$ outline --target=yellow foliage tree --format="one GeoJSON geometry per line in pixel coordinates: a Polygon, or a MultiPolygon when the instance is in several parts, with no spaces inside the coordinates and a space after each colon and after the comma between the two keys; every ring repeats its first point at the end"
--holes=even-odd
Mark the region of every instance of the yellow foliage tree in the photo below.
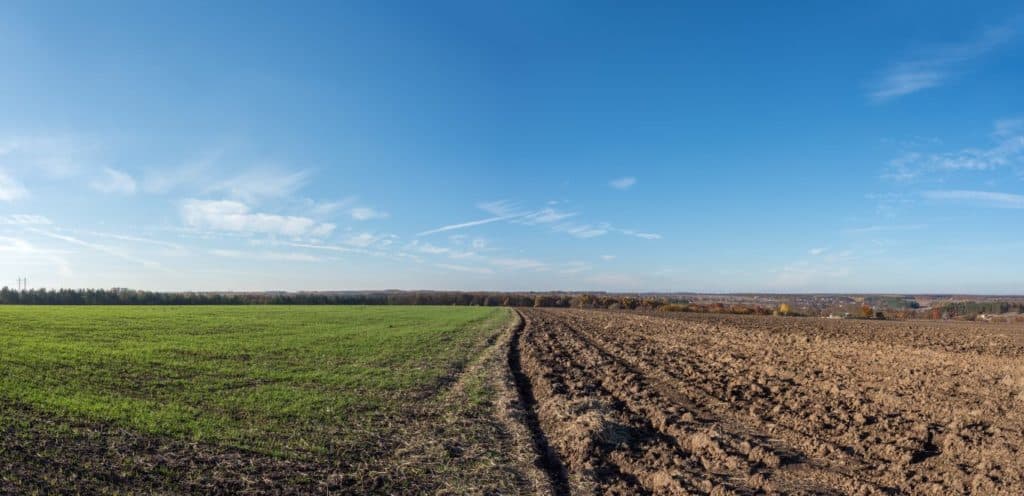
{"type": "Polygon", "coordinates": [[[788,315],[791,311],[790,307],[787,303],[783,303],[779,305],[779,310],[778,310],[781,315],[788,315]]]}

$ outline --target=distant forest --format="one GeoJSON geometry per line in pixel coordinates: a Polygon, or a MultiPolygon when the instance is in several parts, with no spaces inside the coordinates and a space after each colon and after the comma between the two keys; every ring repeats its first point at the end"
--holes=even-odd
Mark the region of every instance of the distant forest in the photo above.
{"type": "Polygon", "coordinates": [[[47,305],[433,305],[558,307],[652,309],[681,301],[664,297],[641,297],[614,295],[596,295],[580,293],[519,293],[440,291],[396,291],[292,292],[155,292],[126,289],[66,289],[52,290],[42,289],[20,290],[3,287],[0,291],[0,304],[47,305]]]}
{"type": "Polygon", "coordinates": [[[910,318],[971,320],[988,315],[1024,314],[1024,301],[939,301],[926,309],[893,297],[871,297],[852,307],[835,302],[837,296],[773,295],[772,299],[783,303],[736,301],[737,295],[722,295],[723,302],[707,301],[708,296],[702,296],[703,301],[694,301],[683,295],[542,292],[508,292],[413,291],[269,292],[156,292],[127,289],[42,289],[20,290],[3,287],[0,291],[0,305],[324,305],[441,305],[615,309],[628,310],[735,314],[828,316],[841,309],[852,310],[844,313],[857,317],[906,319],[910,318]],[[791,305],[785,302],[790,298],[800,303],[791,305]],[[814,304],[815,297],[829,303],[814,304]]]}

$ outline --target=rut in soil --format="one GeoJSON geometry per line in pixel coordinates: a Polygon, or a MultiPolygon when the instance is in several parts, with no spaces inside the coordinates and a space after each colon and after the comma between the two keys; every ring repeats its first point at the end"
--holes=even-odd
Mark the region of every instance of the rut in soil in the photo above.
{"type": "Polygon", "coordinates": [[[525,413],[525,421],[532,436],[534,447],[538,456],[537,464],[548,477],[554,494],[558,496],[569,495],[570,491],[566,468],[555,451],[550,445],[540,425],[537,413],[537,404],[529,378],[522,370],[520,347],[521,336],[525,326],[525,317],[517,311],[519,321],[518,325],[514,328],[509,349],[508,364],[513,376],[522,409],[525,413]]]}

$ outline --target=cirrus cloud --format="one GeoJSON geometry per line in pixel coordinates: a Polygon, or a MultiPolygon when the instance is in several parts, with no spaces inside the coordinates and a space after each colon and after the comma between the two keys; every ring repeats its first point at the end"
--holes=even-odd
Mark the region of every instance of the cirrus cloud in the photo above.
{"type": "Polygon", "coordinates": [[[932,45],[921,50],[914,56],[906,58],[890,66],[873,86],[868,96],[874,103],[880,103],[941,85],[961,71],[964,65],[970,61],[988,53],[1010,41],[1015,34],[1015,30],[1009,25],[987,28],[976,38],[959,43],[948,43],[932,45]]]}
{"type": "Polygon", "coordinates": [[[0,225],[26,226],[29,225],[51,225],[52,223],[47,217],[38,215],[28,214],[12,214],[10,215],[0,216],[0,225]]]}
{"type": "Polygon", "coordinates": [[[102,193],[113,194],[121,194],[130,195],[135,193],[136,189],[136,181],[129,175],[121,171],[110,168],[104,168],[101,175],[90,183],[91,188],[102,193]]]}
{"type": "Polygon", "coordinates": [[[1024,195],[1000,192],[965,190],[941,190],[937,191],[927,191],[922,194],[927,199],[939,201],[954,201],[970,203],[985,206],[1001,208],[1011,208],[1015,209],[1024,208],[1024,195]]]}

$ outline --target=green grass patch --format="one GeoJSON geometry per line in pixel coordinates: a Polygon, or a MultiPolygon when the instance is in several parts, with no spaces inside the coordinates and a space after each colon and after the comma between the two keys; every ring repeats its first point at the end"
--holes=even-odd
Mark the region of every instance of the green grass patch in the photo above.
{"type": "MultiPolygon", "coordinates": [[[[0,402],[21,404],[37,412],[68,418],[113,423],[140,432],[200,442],[234,446],[272,454],[321,455],[342,450],[346,443],[359,442],[361,433],[398,421],[434,396],[441,385],[475,355],[509,321],[507,309],[470,307],[338,307],[334,306],[162,307],[28,307],[4,306],[0,308],[0,402]]],[[[2,418],[6,409],[0,409],[0,425],[9,425],[17,420],[2,418]]]]}

